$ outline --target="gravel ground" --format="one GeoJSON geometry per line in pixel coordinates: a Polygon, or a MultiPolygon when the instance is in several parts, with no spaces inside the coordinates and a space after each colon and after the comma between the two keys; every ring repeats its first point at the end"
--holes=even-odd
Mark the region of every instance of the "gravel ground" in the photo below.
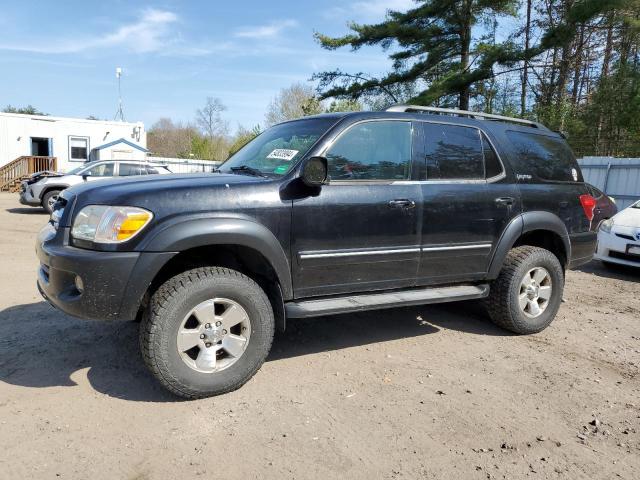
{"type": "Polygon", "coordinates": [[[35,287],[36,260],[33,249],[36,232],[48,220],[41,210],[20,207],[15,194],[0,194],[1,259],[0,296],[0,478],[146,479],[167,478],[307,478],[458,479],[493,478],[638,479],[640,461],[640,270],[609,271],[594,263],[568,274],[565,301],[555,322],[541,334],[518,337],[491,325],[476,303],[425,306],[291,322],[286,333],[277,335],[271,356],[254,378],[240,390],[221,397],[189,402],[176,400],[162,390],[142,365],[137,348],[137,324],[92,322],[67,317],[42,301],[35,287]]]}

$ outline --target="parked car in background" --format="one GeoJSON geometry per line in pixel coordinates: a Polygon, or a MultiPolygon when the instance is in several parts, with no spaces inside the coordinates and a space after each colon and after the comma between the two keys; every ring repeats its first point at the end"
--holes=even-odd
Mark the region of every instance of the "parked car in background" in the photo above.
{"type": "Polygon", "coordinates": [[[83,182],[109,178],[155,174],[167,174],[172,173],[166,166],[146,162],[132,161],[115,161],[99,161],[86,163],[67,173],[53,172],[37,172],[28,179],[22,182],[20,197],[21,204],[37,207],[41,206],[50,214],[61,191],[69,187],[83,182]]]}
{"type": "Polygon", "coordinates": [[[611,218],[618,213],[618,209],[613,199],[600,190],[592,185],[587,184],[587,187],[591,196],[596,200],[596,205],[594,209],[594,217],[592,223],[593,230],[597,231],[602,222],[611,218]]]}
{"type": "Polygon", "coordinates": [[[615,215],[611,219],[605,220],[600,224],[598,235],[598,243],[595,258],[601,260],[605,265],[613,263],[631,266],[640,267],[640,200],[615,215]]]}

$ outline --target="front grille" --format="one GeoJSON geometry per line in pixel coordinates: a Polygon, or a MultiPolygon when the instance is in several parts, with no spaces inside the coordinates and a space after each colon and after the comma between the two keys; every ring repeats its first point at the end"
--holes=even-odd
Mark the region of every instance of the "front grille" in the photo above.
{"type": "Polygon", "coordinates": [[[633,236],[619,233],[616,233],[615,235],[621,238],[628,240],[634,241],[636,240],[633,236]]]}
{"type": "Polygon", "coordinates": [[[640,255],[635,255],[614,251],[610,251],[609,254],[610,257],[617,258],[623,260],[635,262],[640,263],[640,255]]]}

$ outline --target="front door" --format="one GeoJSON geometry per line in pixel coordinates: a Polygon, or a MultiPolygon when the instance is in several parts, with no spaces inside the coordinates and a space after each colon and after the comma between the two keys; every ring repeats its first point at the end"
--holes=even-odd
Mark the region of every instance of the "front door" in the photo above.
{"type": "Polygon", "coordinates": [[[477,128],[454,124],[425,122],[421,124],[420,158],[424,160],[422,189],[423,209],[421,261],[418,276],[418,284],[440,283],[478,279],[484,276],[492,253],[501,234],[508,222],[520,209],[519,195],[513,181],[506,181],[506,172],[487,136],[477,128]]]}
{"type": "Polygon", "coordinates": [[[38,137],[31,137],[31,156],[44,156],[46,157],[51,156],[52,144],[52,139],[48,138],[38,137]]]}
{"type": "Polygon", "coordinates": [[[411,121],[363,121],[348,127],[324,153],[329,162],[330,184],[322,187],[319,194],[293,201],[292,241],[294,289],[296,298],[303,297],[405,287],[414,285],[420,256],[420,233],[418,225],[422,215],[420,186],[412,181],[413,131],[411,121]]]}

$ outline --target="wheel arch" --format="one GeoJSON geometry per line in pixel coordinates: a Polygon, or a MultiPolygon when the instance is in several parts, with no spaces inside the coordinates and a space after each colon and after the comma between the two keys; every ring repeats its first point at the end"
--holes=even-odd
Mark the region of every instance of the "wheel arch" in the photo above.
{"type": "Polygon", "coordinates": [[[48,193],[53,190],[56,190],[60,192],[61,192],[69,187],[66,185],[58,185],[55,184],[51,185],[47,185],[40,191],[39,195],[39,199],[42,204],[42,202],[44,198],[44,196],[48,193]]]}
{"type": "Polygon", "coordinates": [[[165,228],[160,228],[139,245],[137,249],[145,252],[174,252],[171,256],[158,268],[146,284],[142,296],[141,309],[145,306],[146,300],[166,279],[189,269],[207,265],[224,267],[236,270],[250,277],[263,288],[271,301],[278,327],[284,330],[284,301],[293,298],[293,293],[289,262],[280,243],[273,234],[264,226],[245,219],[215,218],[199,218],[175,222],[165,228]]]}
{"type": "Polygon", "coordinates": [[[541,211],[533,211],[524,213],[513,219],[504,230],[499,240],[489,264],[488,273],[488,278],[493,279],[497,278],[507,254],[512,248],[523,245],[530,245],[544,248],[552,252],[559,260],[565,270],[571,257],[571,247],[567,230],[565,225],[560,218],[551,212],[541,211]]]}

